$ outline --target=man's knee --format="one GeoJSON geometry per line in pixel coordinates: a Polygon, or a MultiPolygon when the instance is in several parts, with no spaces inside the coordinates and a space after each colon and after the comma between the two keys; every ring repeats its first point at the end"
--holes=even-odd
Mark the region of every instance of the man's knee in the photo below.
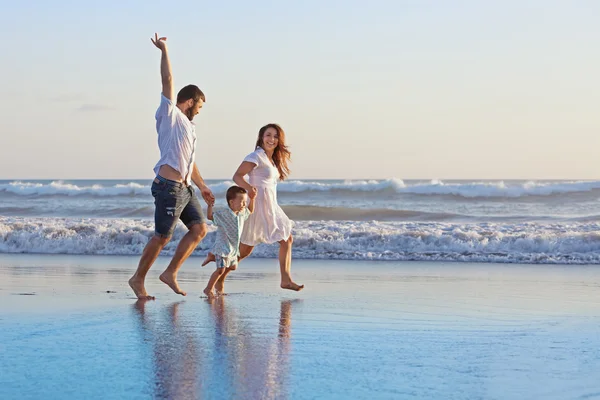
{"type": "Polygon", "coordinates": [[[166,236],[158,234],[155,234],[152,238],[151,240],[153,243],[154,244],[161,247],[161,248],[165,246],[171,240],[171,236],[166,236]]]}
{"type": "Polygon", "coordinates": [[[207,225],[204,223],[198,223],[200,224],[195,224],[190,227],[189,230],[195,240],[199,241],[203,239],[206,235],[208,231],[207,225]]]}
{"type": "Polygon", "coordinates": [[[237,264],[232,264],[234,265],[230,265],[227,269],[230,271],[235,271],[237,268],[237,264]]]}

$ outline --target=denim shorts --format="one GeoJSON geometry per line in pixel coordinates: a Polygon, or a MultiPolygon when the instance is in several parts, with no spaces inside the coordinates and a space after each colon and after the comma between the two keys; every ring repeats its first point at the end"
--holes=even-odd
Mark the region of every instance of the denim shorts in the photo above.
{"type": "Polygon", "coordinates": [[[154,198],[155,208],[155,234],[161,237],[170,238],[174,231],[179,219],[183,222],[188,229],[195,224],[207,223],[199,201],[192,186],[187,186],[183,183],[170,180],[157,176],[151,187],[151,191],[154,198]]]}

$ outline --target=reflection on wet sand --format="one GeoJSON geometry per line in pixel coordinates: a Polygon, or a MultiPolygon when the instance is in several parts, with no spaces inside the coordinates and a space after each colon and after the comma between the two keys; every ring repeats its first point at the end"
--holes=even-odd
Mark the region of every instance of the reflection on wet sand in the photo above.
{"type": "Polygon", "coordinates": [[[147,300],[138,300],[134,306],[140,317],[140,327],[144,340],[152,345],[155,380],[153,393],[155,397],[161,399],[175,399],[190,400],[199,399],[201,390],[199,376],[201,372],[202,364],[193,330],[186,327],[181,321],[179,309],[181,302],[173,303],[165,309],[165,318],[159,321],[151,319],[145,311],[147,300]]]}
{"type": "Polygon", "coordinates": [[[281,300],[278,327],[265,325],[262,318],[258,321],[237,314],[235,307],[228,306],[226,298],[222,297],[206,303],[210,308],[212,321],[196,321],[197,314],[187,306],[182,313],[179,309],[180,301],[166,308],[165,319],[155,313],[146,312],[146,301],[136,301],[134,308],[139,317],[141,337],[151,348],[154,374],[154,397],[164,399],[229,398],[283,399],[287,398],[291,333],[291,317],[294,300],[281,300]],[[213,322],[209,328],[205,322],[213,322]]]}
{"type": "Polygon", "coordinates": [[[243,395],[247,398],[274,399],[287,399],[287,378],[289,374],[289,344],[291,337],[291,310],[293,302],[289,300],[281,301],[279,317],[279,334],[273,339],[272,329],[268,328],[264,333],[256,330],[252,331],[247,324],[225,305],[227,301],[223,296],[215,300],[211,303],[215,324],[215,349],[218,359],[223,361],[224,373],[230,377],[230,383],[228,389],[232,397],[243,395]]]}

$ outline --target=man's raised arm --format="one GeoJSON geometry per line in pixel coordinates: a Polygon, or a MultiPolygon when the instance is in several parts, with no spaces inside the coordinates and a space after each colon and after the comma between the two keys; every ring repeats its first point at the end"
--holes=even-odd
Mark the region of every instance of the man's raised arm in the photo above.
{"type": "Polygon", "coordinates": [[[158,34],[155,33],[155,38],[151,38],[152,43],[161,50],[161,70],[162,92],[165,97],[173,101],[175,101],[173,86],[171,69],[166,42],[167,38],[165,37],[158,37],[158,34]]]}

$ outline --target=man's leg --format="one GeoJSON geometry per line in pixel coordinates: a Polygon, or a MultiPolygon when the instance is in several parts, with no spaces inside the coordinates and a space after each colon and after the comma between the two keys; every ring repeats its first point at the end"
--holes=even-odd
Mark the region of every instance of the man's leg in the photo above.
{"type": "Polygon", "coordinates": [[[204,215],[200,204],[192,187],[181,189],[185,191],[184,200],[186,204],[178,218],[187,226],[189,230],[181,240],[177,247],[174,255],[166,270],[160,276],[160,280],[166,284],[176,293],[185,296],[186,294],[179,286],[177,280],[177,275],[180,268],[184,261],[188,258],[199,243],[207,235],[207,230],[206,219],[204,215]]]}
{"type": "Polygon", "coordinates": [[[154,299],[154,296],[149,296],[145,288],[145,278],[149,270],[164,247],[170,239],[169,238],[165,238],[155,235],[150,240],[145,247],[136,271],[129,281],[129,284],[136,296],[140,299],[154,299]]]}
{"type": "Polygon", "coordinates": [[[184,261],[188,258],[199,243],[206,235],[207,231],[207,225],[204,223],[193,225],[180,241],[177,247],[174,255],[166,270],[160,275],[160,280],[167,285],[176,293],[185,296],[187,293],[180,289],[177,280],[177,275],[180,268],[184,261]]]}
{"type": "Polygon", "coordinates": [[[153,182],[151,189],[152,194],[155,200],[155,213],[154,217],[155,227],[155,234],[145,246],[136,271],[129,281],[129,285],[139,299],[154,299],[154,297],[148,295],[145,286],[145,278],[149,270],[157,258],[161,251],[169,241],[178,219],[174,212],[177,205],[177,201],[174,196],[170,193],[173,189],[164,182],[153,182]]]}

